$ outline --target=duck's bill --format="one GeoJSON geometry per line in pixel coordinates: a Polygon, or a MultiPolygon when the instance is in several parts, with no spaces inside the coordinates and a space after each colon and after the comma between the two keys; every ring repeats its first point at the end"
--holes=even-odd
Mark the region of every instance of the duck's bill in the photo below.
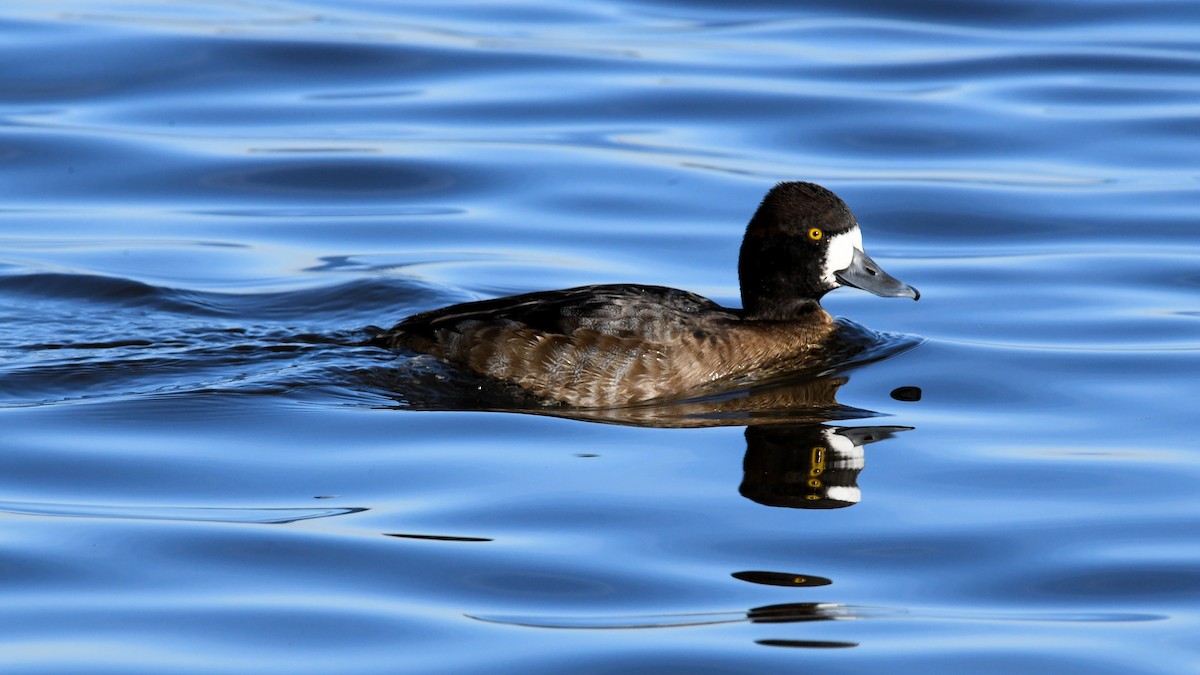
{"type": "Polygon", "coordinates": [[[896,279],[885,272],[866,254],[862,250],[855,248],[851,264],[845,269],[835,272],[835,276],[840,283],[867,291],[882,297],[905,297],[919,300],[920,294],[916,289],[896,279]]]}

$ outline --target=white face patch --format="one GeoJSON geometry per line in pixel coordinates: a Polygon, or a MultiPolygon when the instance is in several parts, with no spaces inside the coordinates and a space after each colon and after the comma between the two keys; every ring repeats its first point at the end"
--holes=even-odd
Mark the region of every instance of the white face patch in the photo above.
{"type": "Polygon", "coordinates": [[[841,286],[834,274],[849,267],[852,261],[855,249],[863,250],[862,238],[860,229],[856,226],[849,231],[829,237],[827,250],[823,272],[823,280],[835,287],[841,286]]]}

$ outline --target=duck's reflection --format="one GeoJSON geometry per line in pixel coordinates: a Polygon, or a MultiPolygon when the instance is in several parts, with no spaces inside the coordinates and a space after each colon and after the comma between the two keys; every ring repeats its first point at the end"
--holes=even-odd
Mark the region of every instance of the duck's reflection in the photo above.
{"type": "Polygon", "coordinates": [[[768,506],[816,509],[840,508],[856,504],[862,499],[857,479],[865,464],[864,448],[867,444],[891,438],[897,432],[907,430],[912,427],[889,426],[838,427],[819,424],[796,425],[748,426],[745,433],[747,448],[743,463],[744,476],[739,491],[742,496],[768,506]]]}
{"type": "Polygon", "coordinates": [[[879,413],[840,404],[835,395],[850,378],[844,374],[796,374],[678,400],[609,409],[550,407],[515,397],[521,392],[502,391],[496,382],[455,383],[452,379],[464,376],[426,363],[430,370],[411,370],[407,375],[434,378],[439,386],[412,386],[416,380],[389,383],[403,388],[391,391],[400,408],[428,410],[482,410],[525,413],[628,426],[668,428],[690,428],[746,425],[744,475],[738,492],[747,498],[765,506],[814,509],[840,508],[857,504],[863,497],[856,481],[865,464],[865,445],[888,439],[911,426],[834,426],[827,422],[876,417],[879,413]],[[434,394],[422,399],[421,393],[434,394]]]}

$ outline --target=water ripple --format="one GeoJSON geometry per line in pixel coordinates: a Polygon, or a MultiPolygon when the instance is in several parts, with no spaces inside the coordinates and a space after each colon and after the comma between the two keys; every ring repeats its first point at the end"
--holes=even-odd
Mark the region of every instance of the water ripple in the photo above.
{"type": "Polygon", "coordinates": [[[5,571],[0,669],[45,672],[480,672],[759,672],[824,671],[1173,672],[1194,667],[1197,455],[1193,438],[1198,298],[1200,4],[1186,0],[1002,2],[619,0],[476,2],[10,0],[1,6],[0,137],[0,418],[0,568],[5,571]],[[738,303],[737,252],[744,225],[768,185],[788,178],[827,183],[856,211],[870,255],[924,292],[920,303],[898,304],[847,291],[826,295],[825,307],[881,332],[846,367],[617,412],[548,409],[432,361],[356,346],[375,327],[449,302],[595,283],[659,283],[738,303]],[[315,495],[339,495],[355,507],[300,507],[315,495]]]}
{"type": "Polygon", "coordinates": [[[324,509],[304,508],[250,508],[204,507],[56,504],[0,501],[0,512],[19,515],[79,518],[99,518],[168,521],[193,521],[223,523],[284,524],[300,521],[339,516],[362,512],[364,508],[328,508],[324,509]]]}

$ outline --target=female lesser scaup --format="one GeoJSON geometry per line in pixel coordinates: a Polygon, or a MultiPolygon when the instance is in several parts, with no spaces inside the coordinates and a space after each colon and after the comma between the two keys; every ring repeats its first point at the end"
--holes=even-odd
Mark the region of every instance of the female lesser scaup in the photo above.
{"type": "Polygon", "coordinates": [[[738,262],[743,310],[725,308],[699,295],[671,288],[625,284],[588,286],[465,303],[413,315],[372,339],[371,344],[429,354],[460,367],[518,385],[544,399],[582,407],[611,407],[685,394],[715,380],[757,372],[801,368],[821,358],[824,346],[837,327],[818,302],[825,293],[846,284],[881,296],[919,298],[917,290],[886,274],[864,251],[857,221],[845,203],[833,193],[813,183],[783,182],[768,192],[746,229],[738,262]]]}

